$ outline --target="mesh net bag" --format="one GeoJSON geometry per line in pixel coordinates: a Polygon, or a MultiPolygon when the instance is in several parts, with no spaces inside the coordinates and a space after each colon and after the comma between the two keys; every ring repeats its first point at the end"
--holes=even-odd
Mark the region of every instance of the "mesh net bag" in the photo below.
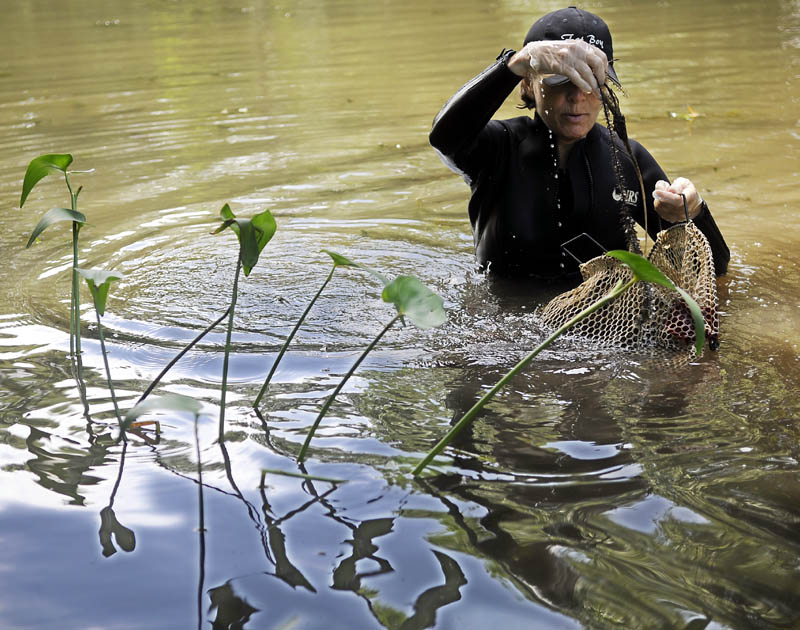
{"type": "MultiPolygon", "coordinates": [[[[616,347],[624,350],[669,353],[692,353],[695,340],[693,321],[688,307],[678,293],[665,287],[644,282],[638,282],[616,300],[604,306],[576,324],[570,331],[599,345],[616,347]]],[[[647,259],[662,271],[675,285],[680,287],[695,299],[704,314],[706,337],[712,350],[718,346],[719,328],[718,302],[712,252],[705,236],[691,221],[673,226],[659,233],[647,259]]],[[[554,328],[559,328],[580,312],[610,292],[620,280],[627,281],[633,277],[632,270],[615,258],[599,256],[581,265],[582,284],[556,297],[544,306],[540,314],[545,324],[554,328]]]]}

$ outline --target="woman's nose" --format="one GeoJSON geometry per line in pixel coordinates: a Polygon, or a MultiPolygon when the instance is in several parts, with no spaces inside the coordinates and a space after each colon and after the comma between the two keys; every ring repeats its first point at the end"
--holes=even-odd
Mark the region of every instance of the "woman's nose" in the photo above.
{"type": "Polygon", "coordinates": [[[586,97],[588,95],[572,83],[569,83],[567,87],[567,91],[566,98],[571,102],[578,102],[586,97]]]}

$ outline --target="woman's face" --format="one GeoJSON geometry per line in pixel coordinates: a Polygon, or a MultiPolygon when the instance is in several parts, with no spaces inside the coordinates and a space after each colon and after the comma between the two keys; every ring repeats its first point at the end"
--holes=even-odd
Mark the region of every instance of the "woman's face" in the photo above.
{"type": "Polygon", "coordinates": [[[584,93],[570,82],[557,86],[550,86],[542,82],[542,78],[536,78],[534,89],[537,113],[560,142],[570,144],[586,136],[593,126],[602,107],[602,101],[592,93],[584,93]]]}

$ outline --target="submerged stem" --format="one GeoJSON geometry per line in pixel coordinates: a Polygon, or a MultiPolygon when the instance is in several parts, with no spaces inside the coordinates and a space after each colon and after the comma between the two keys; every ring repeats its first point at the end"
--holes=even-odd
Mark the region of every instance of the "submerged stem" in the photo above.
{"type": "MultiPolygon", "coordinates": [[[[116,399],[108,361],[100,315],[95,300],[95,311],[98,327],[98,331],[102,354],[106,372],[108,385],[117,418],[121,427],[122,425],[122,421],[116,399]]],[[[122,436],[124,442],[126,439],[123,432],[122,436]]]]}
{"type": "Polygon", "coordinates": [[[316,294],[309,303],[296,324],[286,339],[277,356],[253,404],[253,408],[257,408],[268,387],[277,367],[296,333],[316,301],[331,279],[336,269],[336,265],[334,265],[330,273],[316,294]]]}
{"type": "Polygon", "coordinates": [[[206,553],[205,544],[205,523],[201,453],[199,440],[198,417],[195,413],[194,422],[194,433],[196,449],[198,484],[198,495],[199,523],[198,527],[199,539],[199,570],[197,596],[197,605],[198,629],[202,628],[203,610],[202,604],[203,598],[203,590],[205,574],[205,557],[206,553]]]}
{"type": "Polygon", "coordinates": [[[461,418],[414,469],[411,473],[415,476],[419,475],[432,460],[439,453],[447,446],[458,433],[466,427],[485,404],[514,376],[540,352],[547,347],[557,338],[584,318],[621,295],[635,284],[639,280],[635,277],[623,284],[622,280],[605,296],[576,315],[564,324],[517,364],[505,375],[472,407],[461,418]]]}
{"type": "Polygon", "coordinates": [[[310,442],[317,428],[337,395],[341,390],[347,381],[356,370],[367,355],[375,346],[385,333],[400,319],[401,315],[398,313],[379,333],[359,357],[337,386],[333,393],[329,396],[311,427],[308,433],[298,456],[298,463],[302,463],[309,447],[310,442]]]}
{"type": "Polygon", "coordinates": [[[242,264],[242,247],[240,245],[233,287],[231,303],[229,309],[229,316],[224,353],[220,405],[219,428],[219,441],[222,442],[224,438],[225,404],[226,401],[227,377],[231,340],[235,308],[238,291],[238,282],[242,264]]]}
{"type": "Polygon", "coordinates": [[[78,355],[73,357],[72,367],[78,389],[79,395],[84,411],[84,416],[90,424],[91,422],[90,413],[86,391],[86,386],[82,374],[82,368],[83,370],[82,361],[80,355],[78,355]]]}

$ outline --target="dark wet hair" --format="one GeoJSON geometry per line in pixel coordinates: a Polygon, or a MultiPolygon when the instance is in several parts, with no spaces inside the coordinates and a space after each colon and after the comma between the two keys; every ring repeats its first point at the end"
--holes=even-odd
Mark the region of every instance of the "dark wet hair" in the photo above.
{"type": "Polygon", "coordinates": [[[534,89],[532,81],[533,75],[526,73],[523,77],[520,86],[520,95],[522,103],[516,106],[519,109],[535,110],[536,105],[533,91],[534,89]]]}
{"type": "MultiPolygon", "coordinates": [[[[622,189],[627,187],[623,173],[620,157],[620,151],[614,139],[615,135],[623,146],[625,151],[632,162],[642,196],[643,214],[644,223],[647,227],[647,209],[646,194],[641,171],[633,151],[628,137],[625,118],[621,111],[618,97],[607,81],[601,92],[604,113],[607,127],[610,133],[610,138],[612,165],[618,187],[622,189]]],[[[642,251],[635,230],[635,222],[623,200],[620,200],[619,205],[621,225],[625,234],[629,251],[642,255],[642,251]]]]}

